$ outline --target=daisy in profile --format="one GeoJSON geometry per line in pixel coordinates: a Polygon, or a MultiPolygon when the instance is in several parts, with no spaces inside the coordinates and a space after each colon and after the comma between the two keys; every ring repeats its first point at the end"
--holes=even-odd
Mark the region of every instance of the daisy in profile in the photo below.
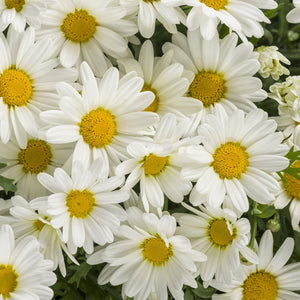
{"type": "Polygon", "coordinates": [[[260,24],[261,22],[270,23],[270,21],[258,7],[277,7],[275,0],[264,5],[259,4],[259,2],[254,0],[250,1],[242,0],[221,0],[217,1],[211,0],[182,0],[183,4],[193,6],[187,17],[187,28],[192,31],[200,28],[200,32],[204,39],[210,40],[217,34],[217,27],[220,22],[226,25],[231,30],[235,31],[241,38],[244,42],[248,42],[246,37],[253,37],[260,38],[264,33],[263,27],[260,24]]]}
{"type": "Polygon", "coordinates": [[[157,114],[152,112],[142,111],[154,101],[154,95],[150,91],[140,92],[143,86],[143,82],[142,78],[137,77],[135,73],[131,72],[119,79],[119,71],[115,68],[111,67],[104,75],[99,85],[87,63],[83,62],[80,69],[80,75],[83,80],[83,86],[81,94],[67,84],[59,84],[58,89],[61,100],[59,104],[60,110],[51,110],[41,113],[41,117],[51,128],[46,131],[46,138],[49,143],[61,144],[65,143],[76,142],[72,161],[81,160],[84,165],[89,165],[91,162],[100,157],[104,163],[106,175],[112,174],[115,166],[128,157],[126,147],[131,141],[144,140],[148,138],[143,135],[153,133],[151,126],[157,122],[158,118],[157,114]]]}
{"type": "Polygon", "coordinates": [[[120,0],[120,4],[125,7],[129,14],[137,15],[137,19],[138,29],[142,36],[146,38],[150,38],[154,33],[156,20],[158,20],[165,28],[168,32],[172,33],[176,33],[177,31],[176,25],[180,23],[186,24],[186,16],[179,6],[180,4],[176,1],[172,0],[168,1],[160,0],[151,1],[147,0],[120,0]]]}
{"type": "Polygon", "coordinates": [[[0,0],[0,31],[4,31],[10,24],[16,31],[20,32],[24,30],[26,23],[31,26],[37,28],[41,27],[41,13],[46,10],[48,6],[56,2],[54,0],[0,0]]]}
{"type": "Polygon", "coordinates": [[[10,28],[8,29],[7,38],[0,32],[0,113],[0,138],[5,145],[10,139],[14,135],[20,147],[25,148],[27,142],[26,133],[35,137],[40,126],[39,116],[39,112],[43,110],[57,107],[58,99],[55,93],[55,84],[61,80],[72,83],[77,79],[78,73],[75,69],[55,69],[59,63],[57,59],[52,57],[51,44],[50,40],[42,40],[39,42],[35,42],[35,32],[33,28],[29,27],[25,32],[19,33],[10,28]]]}
{"type": "Polygon", "coordinates": [[[138,31],[135,23],[126,19],[126,10],[117,3],[119,1],[109,0],[105,1],[91,0],[87,1],[75,0],[65,0],[63,1],[58,1],[47,10],[43,15],[43,23],[41,28],[37,33],[38,38],[50,37],[54,42],[54,46],[59,56],[61,64],[65,67],[73,67],[77,62],[87,61],[93,68],[94,73],[98,76],[102,76],[106,70],[107,66],[106,58],[104,54],[112,56],[116,58],[125,57],[128,53],[127,41],[126,38],[132,36],[138,31]]]}
{"type": "Polygon", "coordinates": [[[12,229],[9,225],[2,225],[0,228],[0,243],[1,247],[0,266],[0,299],[38,299],[51,300],[53,297],[53,291],[49,286],[53,285],[56,281],[56,277],[52,271],[52,262],[49,260],[45,260],[39,250],[40,246],[38,242],[34,236],[29,236],[21,240],[15,241],[14,233],[12,229]]]}
{"type": "Polygon", "coordinates": [[[149,204],[161,211],[164,203],[164,195],[168,197],[171,201],[178,203],[182,201],[185,195],[190,192],[192,185],[190,181],[181,176],[180,172],[181,168],[178,164],[178,154],[180,146],[193,143],[190,139],[181,139],[185,130],[183,122],[177,124],[175,115],[171,114],[166,114],[159,123],[155,134],[153,138],[153,142],[141,143],[136,142],[128,145],[127,150],[131,158],[121,163],[116,169],[116,174],[121,175],[129,174],[122,189],[129,190],[139,183],[141,197],[145,210],[149,213],[149,204]]]}
{"type": "Polygon", "coordinates": [[[102,285],[109,282],[113,285],[118,285],[122,284],[122,295],[136,299],[145,300],[152,296],[152,299],[168,300],[168,290],[175,299],[184,300],[184,294],[182,289],[184,284],[195,288],[197,285],[194,274],[196,270],[195,262],[203,261],[207,258],[202,253],[192,249],[190,242],[186,237],[176,234],[176,222],[175,218],[167,214],[159,218],[155,214],[149,213],[144,213],[136,207],[132,207],[127,210],[128,216],[128,225],[122,225],[118,233],[118,240],[105,248],[95,252],[87,260],[88,263],[93,265],[105,262],[108,263],[103,269],[98,278],[98,284],[102,285]]]}
{"type": "Polygon", "coordinates": [[[172,61],[181,63],[184,67],[185,73],[189,81],[189,86],[187,95],[196,99],[202,102],[204,114],[202,120],[205,120],[205,114],[213,112],[216,103],[220,103],[228,112],[238,108],[248,112],[256,108],[254,102],[263,100],[267,96],[266,92],[262,90],[262,84],[260,80],[254,76],[261,66],[258,60],[258,53],[254,52],[252,44],[243,44],[237,45],[238,39],[237,34],[229,34],[225,38],[221,39],[216,35],[209,41],[203,39],[198,31],[188,31],[186,36],[180,33],[172,36],[172,43],[167,43],[163,45],[163,51],[165,52],[172,49],[174,53],[172,61]]]}
{"type": "Polygon", "coordinates": [[[0,170],[0,174],[5,177],[14,179],[14,182],[17,186],[16,194],[21,196],[28,200],[38,197],[48,195],[49,193],[46,188],[41,185],[37,179],[37,175],[41,172],[46,172],[52,175],[55,167],[62,167],[66,162],[72,153],[74,148],[73,144],[68,144],[58,145],[50,144],[46,141],[42,139],[27,136],[25,138],[27,142],[24,148],[19,146],[17,142],[13,139],[12,139],[6,144],[1,143],[0,161],[6,164],[7,166],[0,170]]]}
{"type": "MultiPolygon", "coordinates": [[[[188,91],[189,83],[188,79],[184,77],[184,70],[182,65],[178,63],[171,63],[172,51],[163,55],[161,58],[154,57],[154,51],[153,46],[150,40],[146,40],[143,44],[141,48],[138,61],[132,58],[119,59],[118,62],[121,67],[125,72],[125,74],[131,71],[136,71],[138,76],[142,77],[144,81],[143,91],[150,91],[154,93],[155,97],[154,101],[144,110],[148,111],[152,111],[162,116],[169,112],[173,113],[182,118],[183,116],[201,112],[202,108],[202,103],[190,97],[186,97],[185,94],[188,91]]],[[[193,76],[192,71],[190,75],[193,76]]]]}
{"type": "Polygon", "coordinates": [[[300,1],[298,0],[293,0],[293,2],[294,8],[287,14],[286,18],[288,22],[293,23],[300,23],[300,1]]]}
{"type": "Polygon", "coordinates": [[[188,213],[180,214],[177,220],[180,226],[177,230],[178,234],[185,236],[190,239],[193,249],[203,252],[207,256],[207,260],[198,264],[198,271],[203,281],[208,282],[215,277],[218,281],[231,282],[232,274],[241,264],[240,255],[253,263],[258,263],[257,254],[247,246],[250,241],[250,231],[251,227],[248,219],[245,218],[237,219],[237,215],[230,209],[213,208],[200,206],[200,210],[194,208],[182,202],[183,206],[195,214],[195,215],[188,213]]]}
{"type": "Polygon", "coordinates": [[[238,215],[243,212],[248,211],[249,207],[248,197],[261,204],[269,204],[275,199],[275,195],[279,188],[278,182],[272,177],[271,173],[285,169],[289,164],[289,160],[284,156],[288,150],[287,145],[281,144],[283,137],[282,132],[275,132],[277,126],[275,121],[268,119],[267,113],[260,109],[256,109],[247,114],[240,110],[235,110],[232,114],[227,114],[222,106],[218,106],[215,114],[208,115],[205,123],[199,126],[199,133],[203,144],[188,147],[182,152],[191,159],[191,163],[186,165],[183,169],[183,176],[188,179],[193,180],[197,182],[194,188],[204,197],[193,197],[193,192],[190,197],[190,200],[193,205],[198,205],[203,202],[209,206],[216,207],[220,206],[224,201],[226,194],[228,197],[229,206],[236,210],[238,215]]]}
{"type": "Polygon", "coordinates": [[[61,240],[59,231],[50,225],[50,218],[46,211],[47,207],[47,198],[37,198],[29,202],[20,196],[15,196],[11,198],[13,206],[10,210],[10,216],[0,217],[0,224],[9,224],[13,229],[15,234],[15,238],[20,240],[31,235],[36,237],[40,244],[40,251],[44,256],[45,259],[50,259],[53,263],[53,270],[56,270],[58,266],[63,276],[66,276],[66,268],[64,260],[63,251],[74,263],[79,264],[70,253],[64,242],[61,240]]]}
{"type": "Polygon", "coordinates": [[[62,239],[68,246],[72,254],[76,253],[77,247],[83,247],[87,253],[92,253],[94,248],[93,243],[101,244],[110,243],[114,240],[114,233],[118,230],[121,221],[126,220],[126,213],[119,204],[129,198],[129,194],[124,191],[115,190],[123,183],[124,177],[99,178],[99,171],[102,166],[101,160],[97,160],[88,168],[78,161],[72,163],[72,172],[70,177],[62,168],[55,169],[53,177],[46,173],[42,173],[38,174],[38,180],[52,193],[48,198],[48,207],[47,212],[50,216],[50,223],[53,227],[62,231],[62,239]]]}
{"type": "Polygon", "coordinates": [[[279,300],[284,299],[295,300],[300,299],[300,295],[293,292],[294,291],[300,290],[299,276],[300,268],[300,263],[293,263],[285,265],[292,254],[294,246],[294,241],[292,238],[288,237],[273,256],[273,237],[271,231],[267,230],[262,237],[258,249],[258,264],[250,265],[242,265],[230,284],[218,281],[212,281],[211,285],[226,294],[213,295],[211,299],[216,300],[228,299],[237,300],[243,299],[244,300],[279,300]]]}

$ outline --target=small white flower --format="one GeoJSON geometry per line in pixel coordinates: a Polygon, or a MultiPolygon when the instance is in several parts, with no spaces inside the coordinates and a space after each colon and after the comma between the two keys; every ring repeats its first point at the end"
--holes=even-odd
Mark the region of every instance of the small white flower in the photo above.
{"type": "Polygon", "coordinates": [[[294,8],[287,14],[286,18],[288,22],[293,23],[300,23],[300,0],[293,0],[293,5],[294,3],[295,8],[294,8]]]}

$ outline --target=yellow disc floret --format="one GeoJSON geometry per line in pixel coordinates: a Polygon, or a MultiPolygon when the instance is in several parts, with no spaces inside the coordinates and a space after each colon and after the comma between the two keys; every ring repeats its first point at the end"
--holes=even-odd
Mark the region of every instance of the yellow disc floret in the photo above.
{"type": "MultiPolygon", "coordinates": [[[[286,181],[283,181],[283,186],[289,196],[295,198],[299,201],[300,201],[300,180],[299,180],[290,174],[286,173],[284,173],[284,175],[286,179],[286,181]]],[[[299,168],[300,166],[300,161],[297,161],[293,163],[291,167],[294,168],[299,168]]],[[[300,173],[297,174],[300,175],[300,173]]]]}
{"type": "Polygon", "coordinates": [[[203,3],[209,7],[214,8],[212,9],[218,10],[225,9],[226,5],[228,4],[228,0],[198,0],[203,3]]]}
{"type": "Polygon", "coordinates": [[[203,102],[203,106],[207,108],[215,103],[220,102],[223,97],[226,90],[224,79],[222,74],[218,74],[211,72],[201,72],[196,74],[194,79],[191,84],[189,88],[189,94],[194,98],[199,100],[203,102]]]}
{"type": "Polygon", "coordinates": [[[159,102],[159,97],[157,96],[157,92],[149,86],[145,84],[144,85],[141,91],[141,92],[146,91],[150,91],[154,93],[155,97],[155,98],[151,104],[146,108],[145,107],[144,111],[156,112],[158,108],[159,102]]]}
{"type": "Polygon", "coordinates": [[[70,40],[75,43],[86,42],[93,36],[96,31],[96,25],[97,25],[95,17],[91,15],[85,10],[82,9],[78,10],[76,8],[74,13],[68,13],[64,19],[62,24],[60,28],[64,34],[66,39],[70,40]]]}
{"type": "Polygon", "coordinates": [[[151,154],[145,157],[144,160],[144,171],[145,175],[157,175],[164,169],[168,162],[168,156],[164,157],[160,157],[155,155],[152,153],[151,154]]]}
{"type": "Polygon", "coordinates": [[[75,216],[77,218],[86,218],[93,209],[95,201],[94,194],[89,191],[85,189],[85,190],[82,191],[78,190],[71,190],[68,194],[66,198],[66,205],[68,208],[68,213],[69,211],[71,217],[75,216]]]}
{"type": "Polygon", "coordinates": [[[249,164],[248,159],[249,155],[245,150],[247,149],[238,143],[228,142],[223,144],[218,148],[215,151],[213,155],[213,161],[211,165],[216,173],[218,174],[221,179],[226,179],[241,178],[242,173],[246,172],[247,168],[249,164]]]}
{"type": "Polygon", "coordinates": [[[231,244],[236,235],[236,228],[232,228],[232,233],[229,229],[226,219],[222,218],[220,219],[212,219],[210,223],[209,222],[208,232],[208,236],[209,236],[212,243],[216,246],[221,247],[225,247],[231,244]]]}
{"type": "Polygon", "coordinates": [[[263,271],[258,271],[250,274],[244,282],[242,286],[243,290],[243,300],[276,300],[278,292],[278,285],[275,277],[271,274],[267,272],[263,271]]]}
{"type": "Polygon", "coordinates": [[[2,264],[1,266],[0,264],[0,294],[4,300],[11,297],[10,293],[13,293],[15,290],[18,284],[17,280],[18,276],[10,265],[6,266],[2,264]]]}
{"type": "Polygon", "coordinates": [[[50,145],[46,142],[42,140],[35,139],[31,139],[27,141],[27,145],[25,149],[21,149],[18,155],[18,160],[19,164],[23,165],[23,171],[26,173],[30,172],[37,174],[41,172],[46,170],[48,166],[51,162],[52,157],[52,153],[50,145]]]}
{"type": "Polygon", "coordinates": [[[140,246],[143,255],[145,260],[156,265],[161,265],[168,261],[171,256],[173,255],[172,246],[170,243],[168,247],[167,247],[165,242],[161,237],[157,235],[156,237],[148,238],[150,239],[145,239],[140,246]]]}
{"type": "Polygon", "coordinates": [[[45,223],[41,221],[38,219],[36,220],[35,220],[33,224],[35,228],[39,231],[41,231],[43,228],[45,224],[45,223]]]}
{"type": "Polygon", "coordinates": [[[12,68],[4,70],[0,77],[0,95],[3,99],[3,102],[9,106],[23,106],[27,104],[32,97],[32,81],[28,75],[22,70],[16,69],[12,67],[12,68]]]}
{"type": "Polygon", "coordinates": [[[104,109],[100,107],[91,111],[82,118],[79,124],[80,129],[79,132],[82,136],[84,141],[92,147],[100,148],[110,144],[112,139],[116,132],[116,124],[114,120],[116,118],[108,110],[104,110],[104,109]]]}
{"type": "Polygon", "coordinates": [[[8,9],[13,9],[14,7],[16,11],[19,12],[23,9],[23,5],[25,4],[25,0],[4,0],[5,4],[8,9]]]}

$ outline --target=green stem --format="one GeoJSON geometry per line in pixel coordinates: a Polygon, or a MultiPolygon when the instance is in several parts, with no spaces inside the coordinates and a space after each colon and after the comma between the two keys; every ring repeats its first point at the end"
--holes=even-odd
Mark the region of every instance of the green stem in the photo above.
{"type": "Polygon", "coordinates": [[[253,217],[251,227],[251,237],[249,245],[249,248],[253,248],[254,244],[254,242],[257,232],[257,217],[255,212],[257,209],[257,204],[258,203],[254,202],[253,209],[253,217]]]}

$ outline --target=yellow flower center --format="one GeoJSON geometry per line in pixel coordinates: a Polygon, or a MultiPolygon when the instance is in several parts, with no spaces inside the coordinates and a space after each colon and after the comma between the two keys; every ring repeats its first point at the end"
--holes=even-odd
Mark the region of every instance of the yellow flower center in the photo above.
{"type": "Polygon", "coordinates": [[[168,156],[164,157],[159,157],[151,153],[151,154],[145,157],[144,160],[144,171],[145,175],[157,175],[164,169],[168,162],[168,156]]]}
{"type": "Polygon", "coordinates": [[[84,141],[92,147],[100,148],[110,144],[113,137],[116,133],[116,124],[114,120],[116,118],[107,110],[105,110],[101,107],[91,111],[82,118],[79,124],[80,129],[79,132],[82,136],[84,141]]]}
{"type": "Polygon", "coordinates": [[[66,205],[68,208],[68,213],[69,211],[71,217],[75,216],[77,218],[86,218],[93,209],[93,208],[95,201],[94,194],[89,191],[85,189],[85,190],[81,191],[77,190],[71,190],[67,196],[66,199],[66,205]]]}
{"type": "Polygon", "coordinates": [[[39,220],[37,220],[33,223],[34,227],[36,227],[37,230],[40,231],[42,230],[45,224],[46,223],[44,223],[38,219],[39,220]]]}
{"type": "Polygon", "coordinates": [[[211,165],[216,173],[217,173],[221,179],[228,178],[226,179],[240,178],[242,173],[246,172],[247,168],[249,164],[248,159],[249,155],[245,150],[247,149],[238,143],[228,142],[223,144],[218,148],[215,151],[213,155],[213,161],[211,165]]]}
{"type": "Polygon", "coordinates": [[[32,81],[28,75],[22,70],[16,69],[14,67],[4,70],[0,77],[0,96],[3,98],[3,102],[9,106],[23,106],[27,104],[32,97],[32,81]]]}
{"type": "Polygon", "coordinates": [[[75,13],[68,13],[63,22],[60,28],[64,34],[66,39],[70,40],[75,43],[86,42],[93,36],[96,31],[96,27],[97,23],[95,17],[90,15],[86,10],[81,9],[79,10],[75,9],[75,13]]]}
{"type": "Polygon", "coordinates": [[[8,9],[16,8],[14,9],[18,12],[20,12],[23,8],[24,3],[25,5],[25,0],[5,0],[5,4],[8,9]]]}
{"type": "MultiPolygon", "coordinates": [[[[296,178],[290,174],[286,173],[284,173],[284,175],[287,181],[285,183],[283,180],[283,186],[289,196],[295,198],[299,201],[300,201],[300,181],[296,178]]],[[[300,161],[297,161],[293,163],[291,167],[294,168],[299,168],[300,166],[300,161]]],[[[300,173],[297,174],[300,175],[300,173]]]]}
{"type": "Polygon", "coordinates": [[[12,293],[14,292],[16,288],[18,283],[17,280],[18,276],[12,268],[12,266],[8,265],[9,266],[0,265],[0,294],[4,299],[9,298],[10,298],[10,293],[12,293]]]}
{"type": "Polygon", "coordinates": [[[23,165],[23,171],[26,173],[30,172],[37,174],[41,172],[46,170],[48,166],[51,162],[52,157],[52,153],[50,145],[46,142],[42,140],[31,139],[27,141],[27,145],[25,149],[21,149],[18,155],[18,160],[19,164],[23,165]]]}
{"type": "Polygon", "coordinates": [[[192,97],[197,99],[203,102],[203,106],[207,108],[215,103],[220,102],[223,97],[226,90],[224,79],[222,73],[218,74],[210,72],[201,72],[196,74],[194,79],[189,88],[189,93],[192,97]]]}
{"type": "Polygon", "coordinates": [[[151,104],[146,108],[145,107],[144,111],[156,112],[158,108],[159,102],[159,97],[157,96],[157,92],[149,86],[145,84],[144,85],[141,91],[141,92],[146,91],[150,91],[154,93],[155,97],[155,98],[151,104]]]}
{"type": "Polygon", "coordinates": [[[218,10],[225,9],[226,5],[228,4],[228,0],[198,0],[203,3],[209,7],[214,8],[212,9],[218,10]]]}
{"type": "Polygon", "coordinates": [[[226,219],[222,218],[220,219],[212,219],[210,222],[208,229],[208,236],[210,237],[211,241],[215,246],[224,247],[225,247],[231,244],[236,235],[236,228],[233,228],[233,232],[230,232],[226,219]]]}
{"type": "Polygon", "coordinates": [[[157,237],[146,239],[141,243],[140,248],[142,249],[142,253],[144,257],[144,259],[151,263],[155,265],[161,265],[168,261],[171,256],[173,255],[172,246],[170,243],[168,248],[162,238],[157,235],[157,237]]]}
{"type": "Polygon", "coordinates": [[[243,290],[243,300],[274,300],[277,298],[278,290],[278,285],[276,280],[274,276],[266,271],[260,271],[255,273],[251,273],[244,282],[242,286],[243,290]]]}

